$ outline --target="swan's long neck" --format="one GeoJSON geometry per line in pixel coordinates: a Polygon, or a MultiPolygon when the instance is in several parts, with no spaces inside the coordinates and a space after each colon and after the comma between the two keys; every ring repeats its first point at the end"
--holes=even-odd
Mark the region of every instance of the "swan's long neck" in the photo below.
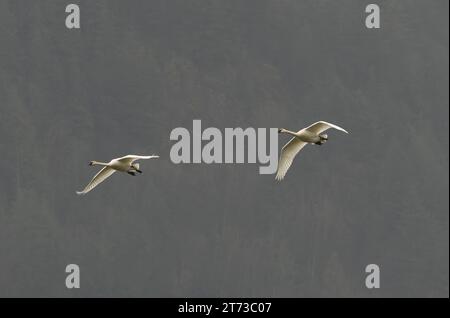
{"type": "Polygon", "coordinates": [[[280,133],[281,132],[282,133],[286,133],[296,137],[298,136],[297,132],[295,132],[285,129],[281,129],[280,133]]]}
{"type": "Polygon", "coordinates": [[[107,166],[110,164],[108,163],[100,162],[96,161],[91,161],[91,165],[107,166]]]}

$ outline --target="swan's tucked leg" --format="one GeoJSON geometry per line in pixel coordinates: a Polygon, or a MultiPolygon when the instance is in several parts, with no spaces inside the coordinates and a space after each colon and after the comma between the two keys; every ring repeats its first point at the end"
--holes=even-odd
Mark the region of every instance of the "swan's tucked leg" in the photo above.
{"type": "Polygon", "coordinates": [[[135,163],[131,165],[131,169],[132,169],[137,172],[139,173],[143,173],[142,172],[139,168],[140,167],[139,163],[135,163]]]}
{"type": "Polygon", "coordinates": [[[127,171],[127,173],[133,176],[136,176],[136,173],[132,171],[127,171]]]}
{"type": "Polygon", "coordinates": [[[328,138],[327,134],[321,134],[320,136],[319,134],[320,140],[314,144],[318,145],[321,145],[325,143],[327,140],[328,142],[328,138]]]}

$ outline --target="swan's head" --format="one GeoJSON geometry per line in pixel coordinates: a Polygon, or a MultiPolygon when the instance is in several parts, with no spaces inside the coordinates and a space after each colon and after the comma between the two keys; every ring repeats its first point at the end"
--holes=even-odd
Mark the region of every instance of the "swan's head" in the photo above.
{"type": "Polygon", "coordinates": [[[90,161],[89,164],[89,166],[93,166],[95,162],[94,161],[90,161]]]}
{"type": "Polygon", "coordinates": [[[321,139],[321,141],[327,141],[328,139],[328,135],[326,134],[320,134],[319,136],[321,139]]]}
{"type": "Polygon", "coordinates": [[[284,128],[280,128],[279,130],[278,128],[278,133],[284,133],[286,130],[284,128]]]}

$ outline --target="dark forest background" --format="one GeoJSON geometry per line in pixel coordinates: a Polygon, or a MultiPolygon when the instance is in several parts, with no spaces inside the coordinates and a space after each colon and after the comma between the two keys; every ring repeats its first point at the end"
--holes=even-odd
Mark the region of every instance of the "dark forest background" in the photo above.
{"type": "MultiPolygon", "coordinates": [[[[0,1],[0,296],[70,296],[210,297],[219,296],[350,297],[445,296],[449,295],[449,187],[448,0],[377,1],[381,8],[381,30],[368,30],[364,24],[366,3],[359,1],[240,0],[152,1],[77,1],[81,9],[81,30],[67,30],[64,24],[66,0],[0,1]],[[350,131],[350,135],[330,131],[330,141],[323,147],[309,147],[297,158],[283,183],[276,183],[273,175],[258,175],[258,165],[173,165],[169,158],[169,132],[176,127],[191,127],[193,119],[201,119],[204,127],[283,127],[296,130],[320,119],[335,122],[350,131]],[[75,195],[97,171],[86,164],[91,160],[104,161],[130,153],[161,155],[161,160],[141,163],[144,174],[135,178],[117,174],[83,198],[75,195]],[[66,290],[64,268],[71,262],[81,267],[81,290],[66,290]],[[365,265],[376,262],[381,267],[381,289],[365,289],[365,265]]],[[[289,139],[280,135],[280,146],[289,139]]]]}

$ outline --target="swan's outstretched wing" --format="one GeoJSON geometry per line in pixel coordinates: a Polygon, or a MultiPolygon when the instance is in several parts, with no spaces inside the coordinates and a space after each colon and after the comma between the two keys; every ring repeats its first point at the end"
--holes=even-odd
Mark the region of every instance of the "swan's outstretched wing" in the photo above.
{"type": "Polygon", "coordinates": [[[348,133],[346,130],[336,125],[323,121],[319,121],[311,125],[304,129],[310,131],[318,135],[319,134],[331,128],[332,128],[348,133]]]}
{"type": "Polygon", "coordinates": [[[294,137],[282,148],[278,165],[276,180],[281,181],[285,176],[293,161],[295,157],[298,153],[307,143],[306,143],[295,137],[294,137]]]}
{"type": "Polygon", "coordinates": [[[146,159],[155,159],[160,157],[156,155],[147,156],[133,155],[129,155],[122,157],[117,159],[117,160],[128,163],[132,163],[137,160],[146,159]]]}
{"type": "Polygon", "coordinates": [[[81,195],[84,194],[88,193],[90,191],[114,173],[116,170],[113,169],[109,167],[106,166],[100,170],[92,179],[86,187],[81,191],[77,191],[77,194],[81,195]]]}

